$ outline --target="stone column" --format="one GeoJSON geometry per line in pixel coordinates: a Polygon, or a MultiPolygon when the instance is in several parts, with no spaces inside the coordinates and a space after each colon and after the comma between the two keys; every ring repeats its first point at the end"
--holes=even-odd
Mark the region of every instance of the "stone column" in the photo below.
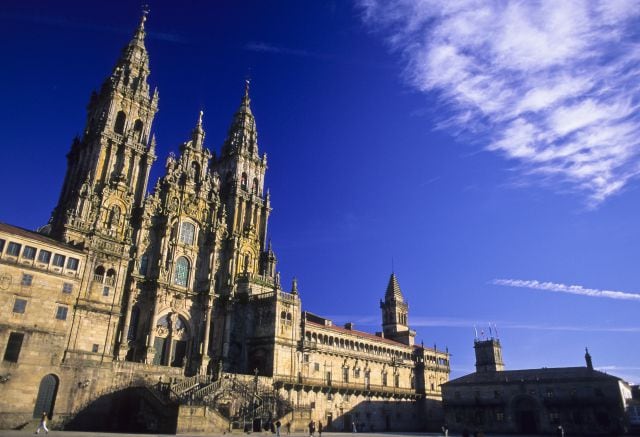
{"type": "Polygon", "coordinates": [[[210,359],[208,352],[210,341],[210,329],[213,304],[211,297],[207,295],[206,302],[204,312],[204,333],[202,354],[201,369],[201,374],[206,374],[210,359]]]}
{"type": "Polygon", "coordinates": [[[130,326],[130,322],[132,311],[133,304],[134,300],[135,284],[134,280],[131,285],[131,290],[129,290],[129,295],[128,299],[126,312],[123,329],[122,328],[118,354],[118,360],[124,361],[128,352],[129,348],[128,339],[128,333],[130,326]]]}
{"type": "Polygon", "coordinates": [[[156,353],[158,353],[153,346],[155,338],[155,327],[157,323],[157,306],[155,300],[153,304],[152,315],[150,321],[149,332],[147,336],[146,343],[146,357],[145,362],[148,364],[152,364],[156,353]]]}

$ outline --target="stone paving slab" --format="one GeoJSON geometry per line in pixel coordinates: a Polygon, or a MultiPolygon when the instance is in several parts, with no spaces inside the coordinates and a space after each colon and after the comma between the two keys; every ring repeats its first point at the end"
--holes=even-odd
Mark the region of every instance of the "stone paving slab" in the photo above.
{"type": "MultiPolygon", "coordinates": [[[[114,433],[105,433],[82,431],[50,431],[48,435],[52,437],[139,437],[158,437],[175,436],[172,434],[136,434],[114,433]]],[[[330,432],[328,433],[323,433],[323,437],[404,437],[408,436],[413,437],[442,436],[442,433],[402,433],[398,432],[382,433],[358,433],[354,434],[346,432],[344,433],[330,432]]],[[[28,435],[34,435],[35,430],[28,430],[0,430],[0,437],[24,437],[28,435]]],[[[248,434],[240,433],[226,433],[227,437],[235,436],[258,437],[275,437],[275,433],[252,433],[248,434]]],[[[191,433],[189,434],[178,434],[179,437],[225,436],[225,434],[191,433]]],[[[281,437],[308,437],[308,433],[292,433],[288,435],[282,432],[281,437]]],[[[503,434],[485,434],[486,437],[510,437],[503,434]]],[[[459,434],[449,432],[449,437],[459,437],[459,434]]],[[[536,437],[534,436],[518,435],[518,437],[536,437]]],[[[44,436],[44,433],[39,434],[44,436]]]]}

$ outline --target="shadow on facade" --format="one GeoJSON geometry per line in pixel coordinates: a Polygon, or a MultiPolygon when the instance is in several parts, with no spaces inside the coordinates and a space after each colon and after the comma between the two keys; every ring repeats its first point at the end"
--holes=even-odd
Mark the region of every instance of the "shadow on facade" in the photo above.
{"type": "MultiPolygon", "coordinates": [[[[442,424],[442,415],[437,413],[441,408],[441,403],[429,400],[429,405],[424,399],[416,402],[376,401],[364,401],[353,407],[346,408],[336,405],[332,412],[327,411],[325,417],[321,420],[326,431],[341,432],[352,432],[354,423],[358,432],[373,432],[424,431],[437,430],[442,424]]],[[[296,408],[293,413],[296,420],[296,428],[306,427],[311,418],[311,413],[307,418],[300,409],[296,408]]],[[[316,420],[316,431],[319,422],[316,420]]]]}
{"type": "Polygon", "coordinates": [[[76,431],[115,432],[144,433],[160,433],[175,434],[177,427],[177,406],[164,404],[150,393],[148,389],[141,387],[134,387],[101,396],[90,403],[64,425],[64,429],[76,431]]]}

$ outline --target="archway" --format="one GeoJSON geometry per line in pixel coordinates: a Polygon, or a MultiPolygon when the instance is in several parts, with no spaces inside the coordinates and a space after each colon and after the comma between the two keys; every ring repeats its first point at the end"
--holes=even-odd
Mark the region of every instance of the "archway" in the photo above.
{"type": "Polygon", "coordinates": [[[36,400],[33,414],[33,418],[40,418],[43,412],[46,412],[48,417],[52,418],[59,382],[59,380],[57,376],[53,374],[48,374],[42,378],[39,387],[38,395],[36,400]]]}
{"type": "Polygon", "coordinates": [[[182,317],[175,313],[170,313],[160,318],[157,323],[156,328],[156,334],[154,342],[154,347],[156,351],[153,364],[176,367],[186,367],[189,350],[188,346],[191,338],[187,323],[182,317]]]}
{"type": "Polygon", "coordinates": [[[538,415],[539,407],[535,399],[528,396],[524,396],[514,401],[513,408],[516,427],[518,432],[522,434],[536,434],[538,430],[538,415]]]}

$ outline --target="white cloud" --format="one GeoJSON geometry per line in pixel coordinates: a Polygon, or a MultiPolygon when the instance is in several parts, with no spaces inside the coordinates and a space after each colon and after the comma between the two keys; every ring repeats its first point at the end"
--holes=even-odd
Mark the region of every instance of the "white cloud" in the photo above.
{"type": "Polygon", "coordinates": [[[535,280],[501,279],[495,279],[490,282],[494,285],[523,288],[545,291],[564,293],[593,297],[607,298],[611,299],[640,301],[640,294],[620,291],[586,288],[580,285],[569,285],[551,282],[542,282],[535,280]]]}
{"type": "Polygon", "coordinates": [[[464,0],[453,2],[446,0],[360,0],[364,20],[385,34],[392,48],[405,55],[407,79],[422,92],[435,92],[453,111],[453,117],[436,123],[441,128],[453,128],[453,133],[481,128],[479,137],[487,150],[503,154],[521,165],[522,176],[542,176],[539,180],[560,182],[559,189],[566,192],[567,187],[585,192],[591,205],[596,205],[622,189],[630,180],[640,175],[640,113],[638,109],[640,102],[640,0],[494,1],[464,0]]]}

